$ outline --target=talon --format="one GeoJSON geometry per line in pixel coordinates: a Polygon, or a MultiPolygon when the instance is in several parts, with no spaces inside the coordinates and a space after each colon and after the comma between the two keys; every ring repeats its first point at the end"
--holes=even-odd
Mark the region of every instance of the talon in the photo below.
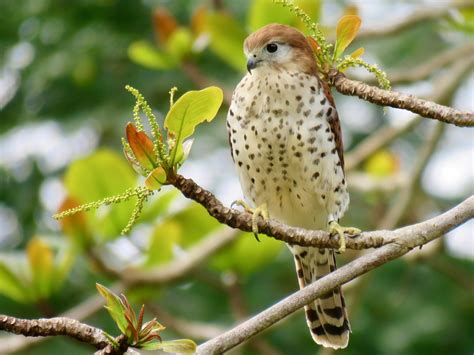
{"type": "Polygon", "coordinates": [[[269,215],[266,203],[263,204],[254,209],[250,208],[248,204],[241,200],[236,200],[231,204],[231,208],[234,206],[238,206],[242,207],[245,211],[252,214],[252,231],[257,241],[261,242],[260,241],[258,237],[258,217],[262,217],[265,221],[269,219],[269,215]]]}
{"type": "Polygon", "coordinates": [[[351,236],[355,236],[361,234],[361,230],[357,228],[351,227],[343,227],[339,225],[336,221],[333,221],[329,222],[329,233],[332,235],[337,234],[339,237],[339,241],[340,245],[338,249],[338,253],[342,253],[346,250],[345,235],[346,233],[350,235],[351,236]]]}

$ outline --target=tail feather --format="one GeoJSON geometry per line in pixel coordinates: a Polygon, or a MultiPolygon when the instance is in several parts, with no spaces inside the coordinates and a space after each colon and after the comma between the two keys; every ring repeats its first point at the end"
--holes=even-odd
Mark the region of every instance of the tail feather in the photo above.
{"type": "MultiPolygon", "coordinates": [[[[320,297],[313,302],[305,306],[306,320],[312,336],[315,342],[326,347],[337,349],[346,347],[349,339],[350,327],[345,306],[344,298],[341,289],[338,288],[320,297]]],[[[299,286],[302,288],[332,272],[336,267],[334,251],[330,249],[320,249],[295,246],[289,247],[294,255],[295,264],[297,272],[299,286]]]]}

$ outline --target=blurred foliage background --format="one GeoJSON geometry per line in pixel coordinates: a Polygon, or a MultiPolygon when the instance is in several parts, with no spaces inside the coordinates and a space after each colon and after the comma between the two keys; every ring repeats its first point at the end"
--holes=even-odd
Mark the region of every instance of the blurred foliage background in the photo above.
{"type": "MultiPolygon", "coordinates": [[[[102,308],[95,289],[96,281],[125,292],[135,306],[146,303],[149,317],[156,316],[167,328],[163,338],[190,337],[199,343],[281,299],[298,288],[292,258],[282,243],[262,236],[260,244],[250,235],[229,231],[210,218],[202,207],[185,200],[176,190],[165,189],[145,205],[144,213],[129,236],[120,235],[133,207],[133,201],[78,215],[58,223],[50,217],[59,209],[117,194],[141,182],[123,157],[120,144],[126,122],[131,120],[134,99],[123,89],[127,83],[140,89],[162,119],[169,107],[168,89],[177,85],[179,93],[213,84],[223,88],[228,97],[246,69],[241,43],[247,34],[269,22],[287,23],[305,30],[290,12],[268,1],[104,0],[36,0],[2,1],[0,10],[0,313],[28,318],[68,314],[117,335],[117,330],[102,308]],[[120,278],[147,270],[167,273],[167,265],[181,265],[204,240],[227,237],[229,241],[221,249],[178,277],[163,278],[155,282],[124,284],[120,278]]],[[[381,108],[353,98],[335,95],[343,127],[347,156],[364,141],[387,132],[398,132],[392,140],[358,162],[348,173],[352,204],[343,222],[364,229],[391,228],[429,218],[446,210],[473,192],[474,163],[472,130],[440,125],[399,110],[381,108]],[[422,155],[430,143],[432,150],[422,155]]],[[[474,347],[473,225],[472,221],[441,239],[345,286],[353,332],[347,354],[471,354],[474,347]]],[[[452,57],[419,78],[415,75],[395,82],[395,89],[429,97],[463,110],[474,110],[474,81],[471,62],[465,65],[450,89],[438,92],[459,66],[473,55],[473,8],[458,9],[448,0],[402,2],[358,0],[350,1],[296,0],[332,39],[338,18],[347,13],[358,13],[362,20],[361,36],[350,48],[365,47],[364,59],[394,75],[420,72],[423,65],[450,52],[452,57]],[[393,31],[384,31],[390,26],[422,13],[438,14],[393,31]]],[[[227,204],[242,197],[227,145],[225,103],[215,121],[199,127],[191,155],[180,172],[213,192],[227,204]]],[[[302,311],[232,352],[236,354],[327,354],[332,352],[316,347],[309,335],[302,311]]],[[[58,336],[35,344],[2,333],[0,353],[5,352],[7,344],[15,344],[17,354],[91,353],[90,347],[58,336]]],[[[350,251],[339,257],[340,264],[358,255],[350,251]]],[[[367,79],[364,73],[354,69],[349,76],[367,79]]]]}

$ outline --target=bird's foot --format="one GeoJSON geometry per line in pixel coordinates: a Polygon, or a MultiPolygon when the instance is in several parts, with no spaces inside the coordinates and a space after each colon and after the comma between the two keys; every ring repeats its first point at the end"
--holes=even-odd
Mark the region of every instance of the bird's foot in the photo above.
{"type": "Polygon", "coordinates": [[[336,235],[336,233],[339,237],[340,246],[339,247],[338,252],[344,252],[346,248],[345,239],[345,235],[346,233],[350,235],[351,236],[355,236],[361,234],[361,230],[357,228],[353,227],[344,227],[340,226],[338,222],[334,221],[330,221],[332,222],[329,222],[329,231],[330,235],[336,235]]]}
{"type": "Polygon", "coordinates": [[[258,237],[258,217],[262,217],[265,221],[269,219],[269,215],[267,205],[266,203],[263,204],[254,209],[250,207],[247,203],[242,200],[236,200],[231,204],[231,208],[234,206],[238,206],[242,207],[245,211],[252,214],[252,231],[257,241],[260,241],[258,237]]]}

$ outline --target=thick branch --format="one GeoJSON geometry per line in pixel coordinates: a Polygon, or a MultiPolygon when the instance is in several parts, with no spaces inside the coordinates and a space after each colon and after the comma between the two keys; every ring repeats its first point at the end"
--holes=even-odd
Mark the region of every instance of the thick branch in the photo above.
{"type": "Polygon", "coordinates": [[[301,290],[293,294],[245,322],[223,334],[199,346],[197,354],[211,354],[224,352],[247,340],[257,334],[331,290],[389,261],[397,258],[414,248],[425,244],[439,237],[463,223],[474,217],[474,197],[470,197],[460,204],[447,212],[430,220],[394,231],[389,233],[393,234],[394,243],[386,245],[347,264],[301,290]]]}
{"type": "MultiPolygon", "coordinates": [[[[90,316],[102,308],[104,304],[103,298],[98,294],[89,298],[83,302],[60,315],[60,317],[73,319],[80,321],[90,316]]],[[[13,336],[0,337],[0,354],[9,353],[16,353],[24,349],[47,339],[46,337],[33,337],[25,338],[12,335],[13,336]]],[[[123,285],[116,285],[111,288],[117,293],[121,293],[123,289],[123,285]]]]}
{"type": "Polygon", "coordinates": [[[453,124],[459,126],[466,126],[470,127],[474,126],[474,113],[461,111],[429,101],[415,97],[415,96],[394,91],[388,91],[356,81],[349,79],[342,73],[336,70],[332,70],[329,74],[329,80],[331,85],[335,86],[338,91],[343,94],[358,97],[369,102],[383,106],[388,106],[396,108],[405,109],[418,114],[423,117],[435,119],[447,123],[453,124]]]}
{"type": "Polygon", "coordinates": [[[32,319],[34,320],[21,319],[4,315],[0,315],[0,329],[12,333],[27,336],[38,337],[65,335],[94,346],[98,349],[106,347],[109,343],[107,339],[103,334],[102,330],[90,326],[73,319],[61,317],[46,319],[32,319]]]}
{"type": "MultiPolygon", "coordinates": [[[[193,181],[177,174],[170,182],[183,193],[183,195],[199,203],[206,208],[210,215],[215,218],[220,222],[229,226],[235,228],[248,232],[252,232],[252,215],[246,212],[242,212],[225,207],[212,193],[202,188],[193,181]]],[[[322,248],[339,248],[339,239],[323,231],[308,230],[301,228],[288,226],[271,219],[267,220],[260,218],[257,220],[258,230],[262,233],[279,240],[292,244],[322,248]]],[[[387,244],[392,243],[397,235],[397,231],[382,231],[364,232],[354,238],[346,236],[346,248],[359,250],[369,248],[380,247],[387,244]]],[[[470,212],[474,214],[474,210],[470,212]]]]}

